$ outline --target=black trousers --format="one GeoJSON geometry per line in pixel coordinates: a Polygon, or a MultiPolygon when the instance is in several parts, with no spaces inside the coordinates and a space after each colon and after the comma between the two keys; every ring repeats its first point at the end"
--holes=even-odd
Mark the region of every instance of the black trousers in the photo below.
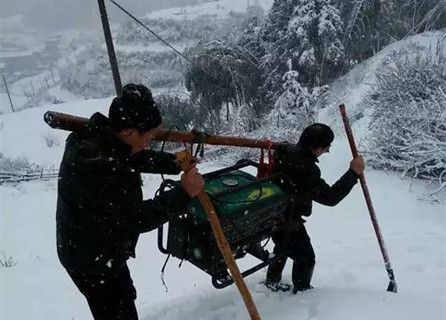
{"type": "Polygon", "coordinates": [[[108,270],[104,270],[104,272],[92,273],[77,272],[72,270],[67,270],[70,276],[80,291],[86,298],[93,316],[95,320],[137,320],[138,317],[134,301],[136,298],[136,289],[134,288],[128,267],[125,265],[117,270],[112,269],[108,270]]]}
{"type": "Polygon", "coordinates": [[[267,282],[276,283],[280,281],[282,277],[282,273],[288,258],[293,259],[293,272],[292,276],[294,285],[298,286],[302,281],[301,277],[305,277],[305,282],[309,283],[315,263],[315,255],[310,238],[303,223],[300,223],[296,229],[291,231],[287,234],[286,232],[278,232],[272,236],[275,246],[273,252],[275,256],[270,263],[267,273],[267,282]]]}

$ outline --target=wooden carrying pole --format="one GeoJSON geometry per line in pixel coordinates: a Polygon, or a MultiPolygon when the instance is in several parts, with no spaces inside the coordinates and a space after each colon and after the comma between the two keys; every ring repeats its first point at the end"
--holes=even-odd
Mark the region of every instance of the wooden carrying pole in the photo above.
{"type": "MultiPolygon", "coordinates": [[[[387,291],[397,293],[397,285],[393,270],[391,266],[390,260],[386,249],[384,241],[377,219],[375,211],[373,206],[368,188],[366,182],[365,175],[361,174],[359,177],[360,182],[366,202],[371,219],[374,229],[385,264],[386,269],[390,280],[387,291]]],[[[341,104],[339,107],[342,117],[348,139],[353,157],[354,158],[358,157],[358,152],[349,121],[346,111],[345,105],[341,104]]]]}
{"type": "MultiPolygon", "coordinates": [[[[213,135],[204,134],[201,139],[197,140],[198,134],[191,132],[177,131],[160,128],[153,140],[161,141],[165,141],[189,143],[193,143],[197,142],[214,145],[220,145],[246,147],[252,148],[275,149],[281,149],[290,145],[287,143],[279,143],[268,140],[260,140],[237,137],[213,135]]],[[[67,114],[50,111],[45,113],[44,118],[45,122],[53,128],[55,128],[72,131],[76,131],[86,129],[88,128],[88,119],[67,114]]]]}
{"type": "MultiPolygon", "coordinates": [[[[206,192],[203,189],[198,195],[201,204],[206,212],[218,246],[234,281],[244,301],[246,308],[252,320],[259,320],[261,319],[248,288],[247,287],[242,276],[234,258],[229,244],[224,234],[216,212],[210,199],[206,192]]],[[[182,168],[186,172],[190,170],[191,156],[190,152],[187,150],[176,153],[176,157],[182,168]]]]}

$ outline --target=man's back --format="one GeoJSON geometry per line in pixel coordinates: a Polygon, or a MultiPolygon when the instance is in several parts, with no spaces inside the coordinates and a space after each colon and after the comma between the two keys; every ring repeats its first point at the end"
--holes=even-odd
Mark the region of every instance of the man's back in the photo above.
{"type": "Polygon", "coordinates": [[[278,175],[278,182],[284,191],[294,195],[294,214],[298,216],[307,216],[311,215],[313,200],[325,205],[333,206],[340,202],[350,191],[357,182],[357,175],[354,171],[350,169],[334,184],[330,187],[321,177],[321,173],[317,164],[318,160],[316,156],[312,154],[310,149],[304,147],[299,144],[288,147],[287,150],[278,152],[276,156],[274,173],[278,175]]]}
{"type": "Polygon", "coordinates": [[[123,229],[114,223],[120,219],[113,219],[115,215],[130,215],[134,213],[142,199],[140,174],[131,170],[126,163],[130,154],[129,148],[113,136],[102,133],[72,133],[67,140],[65,152],[60,168],[58,190],[57,223],[58,247],[59,256],[64,266],[84,269],[111,267],[122,265],[133,252],[138,233],[123,229]]]}

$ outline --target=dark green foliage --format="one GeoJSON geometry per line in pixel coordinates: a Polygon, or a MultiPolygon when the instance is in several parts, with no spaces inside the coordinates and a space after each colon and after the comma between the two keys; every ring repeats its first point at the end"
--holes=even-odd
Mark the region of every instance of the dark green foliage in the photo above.
{"type": "Polygon", "coordinates": [[[196,123],[198,111],[197,107],[191,102],[189,98],[181,98],[177,96],[173,95],[165,94],[161,94],[163,95],[158,95],[155,99],[161,113],[163,121],[163,127],[168,128],[177,128],[180,130],[190,130],[193,128],[197,127],[197,123],[196,123]]]}
{"type": "Polygon", "coordinates": [[[207,120],[217,126],[216,129],[221,125],[220,113],[223,105],[227,104],[226,117],[226,121],[230,118],[229,104],[235,108],[239,108],[243,105],[248,105],[253,106],[256,100],[257,92],[261,82],[259,69],[254,58],[244,49],[234,44],[229,45],[219,41],[214,41],[207,43],[200,43],[187,51],[187,55],[195,63],[189,65],[185,73],[185,86],[191,93],[192,100],[197,101],[202,106],[201,111],[202,115],[209,113],[207,120]]]}

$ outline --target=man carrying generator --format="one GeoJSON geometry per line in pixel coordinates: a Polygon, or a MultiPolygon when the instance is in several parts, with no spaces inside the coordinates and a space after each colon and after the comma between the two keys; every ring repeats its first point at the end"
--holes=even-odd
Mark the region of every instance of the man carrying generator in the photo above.
{"type": "Polygon", "coordinates": [[[182,188],[177,188],[153,199],[143,200],[140,173],[180,174],[181,169],[172,154],[146,150],[161,123],[161,116],[149,89],[142,85],[129,84],[124,86],[122,96],[114,99],[109,109],[109,118],[97,112],[90,118],[87,129],[71,133],[67,140],[64,154],[59,173],[57,208],[56,218],[57,224],[57,248],[59,259],[80,291],[86,298],[94,318],[104,320],[122,319],[127,320],[138,319],[135,303],[136,293],[127,265],[128,257],[135,257],[135,247],[140,233],[151,231],[167,221],[169,212],[177,212],[186,206],[190,198],[198,194],[204,187],[203,179],[195,167],[181,176],[182,188]]]}
{"type": "Polygon", "coordinates": [[[292,286],[281,281],[282,273],[288,257],[293,260],[292,274],[293,294],[312,288],[311,282],[315,261],[315,255],[311,242],[304,225],[305,221],[302,217],[310,217],[312,210],[312,201],[329,206],[334,206],[347,196],[357,182],[359,176],[364,170],[364,162],[361,155],[350,162],[350,167],[344,175],[334,184],[330,187],[321,177],[321,173],[316,163],[321,155],[329,152],[331,144],[334,139],[334,133],[327,125],[316,123],[304,129],[297,144],[291,146],[286,150],[277,152],[273,172],[278,177],[277,182],[285,192],[291,194],[291,203],[287,211],[284,229],[275,233],[272,237],[275,244],[274,251],[275,255],[270,264],[267,273],[266,286],[273,291],[289,291],[292,286]]]}

